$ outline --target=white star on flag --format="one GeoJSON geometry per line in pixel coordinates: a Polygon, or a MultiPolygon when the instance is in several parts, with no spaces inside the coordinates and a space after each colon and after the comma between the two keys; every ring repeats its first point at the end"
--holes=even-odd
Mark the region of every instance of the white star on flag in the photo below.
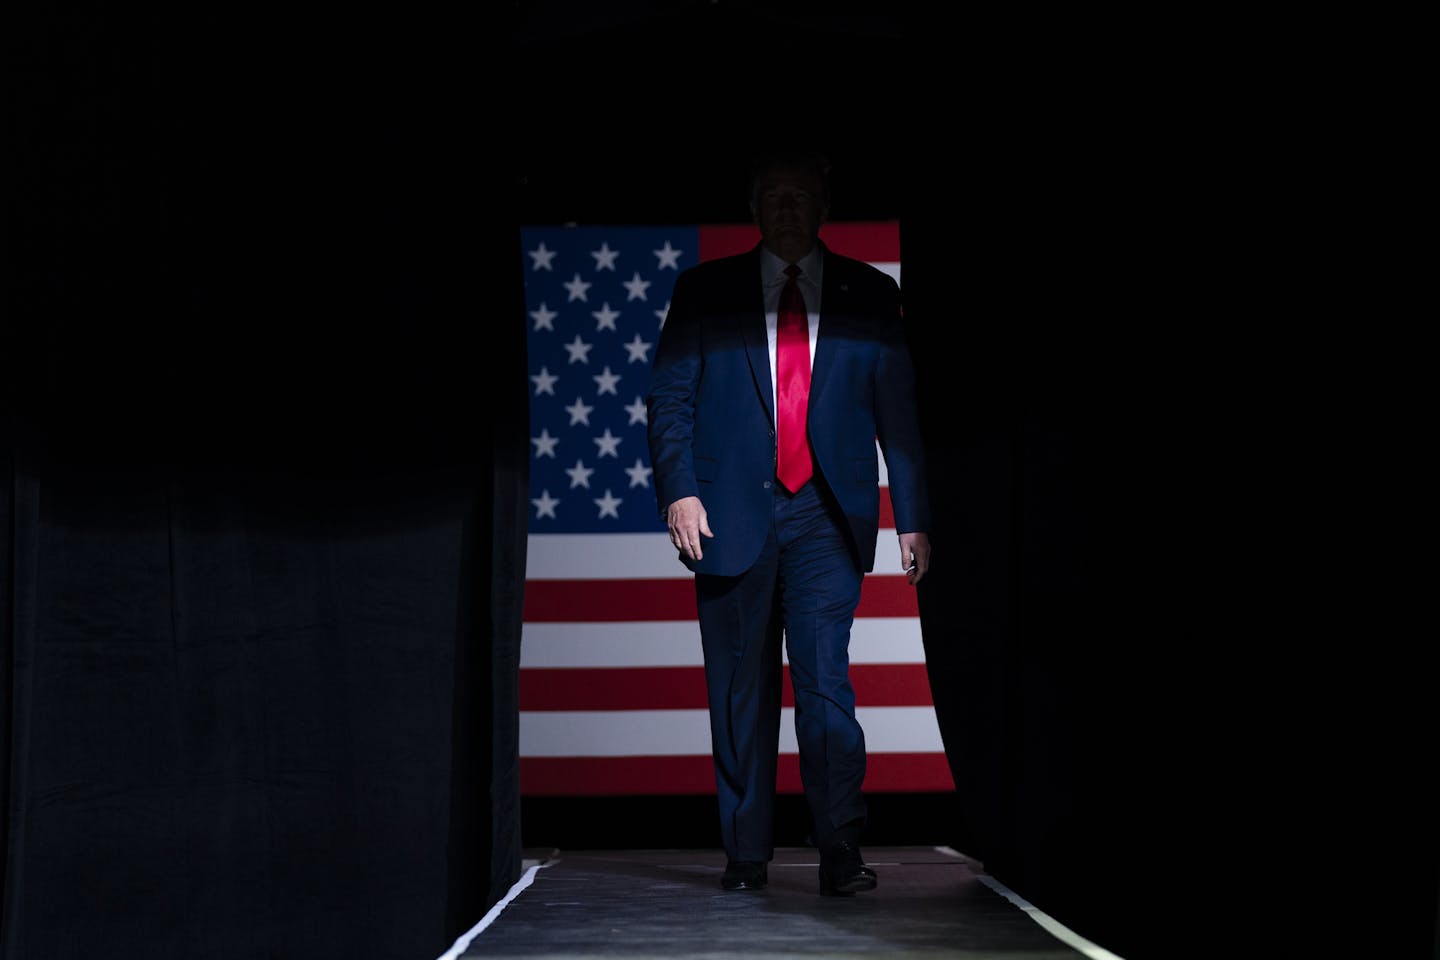
{"type": "Polygon", "coordinates": [[[603,518],[607,516],[619,518],[618,507],[624,501],[620,498],[615,498],[610,491],[607,487],[603,498],[596,498],[592,501],[599,507],[599,517],[603,518]]]}
{"type": "Polygon", "coordinates": [[[548,250],[543,240],[535,250],[529,251],[528,255],[533,258],[532,271],[544,270],[553,271],[551,262],[558,251],[548,250]]]}
{"type": "Polygon", "coordinates": [[[564,408],[570,415],[570,425],[583,424],[589,426],[589,414],[594,411],[594,407],[585,404],[582,398],[577,397],[574,403],[564,408]]]}
{"type": "Polygon", "coordinates": [[[558,499],[552,498],[547,490],[542,490],[541,497],[537,498],[532,498],[531,502],[536,506],[536,518],[545,517],[556,518],[555,507],[561,502],[558,499]]]}
{"type": "Polygon", "coordinates": [[[616,321],[621,315],[619,311],[613,310],[607,302],[602,305],[602,310],[592,312],[592,316],[597,320],[596,332],[606,329],[616,330],[616,321]]]}
{"type": "Polygon", "coordinates": [[[531,376],[530,378],[536,385],[535,395],[548,394],[554,397],[554,384],[558,381],[558,377],[549,373],[547,368],[543,366],[539,373],[531,376]]]}
{"type": "Polygon", "coordinates": [[[588,363],[588,354],[593,345],[585,343],[577,332],[573,341],[565,346],[569,354],[569,362],[574,363],[578,362],[583,363],[588,363]]]}
{"type": "Polygon", "coordinates": [[[644,363],[648,362],[648,351],[652,344],[643,340],[637,331],[631,342],[624,345],[631,363],[637,362],[644,363]]]}
{"type": "Polygon", "coordinates": [[[599,449],[598,457],[602,457],[609,456],[618,458],[618,446],[622,439],[613,435],[607,426],[602,436],[598,437],[592,438],[599,449]]]}
{"type": "Polygon", "coordinates": [[[542,429],[540,437],[532,437],[530,441],[536,445],[536,451],[535,455],[537,458],[546,457],[555,457],[555,448],[559,441],[559,438],[550,436],[547,429],[542,429]]]}
{"type": "Polygon", "coordinates": [[[636,271],[632,279],[623,284],[628,292],[627,301],[636,299],[647,300],[646,290],[651,286],[651,281],[647,281],[642,279],[638,271],[636,271]]]}
{"type": "Polygon", "coordinates": [[[614,262],[620,251],[614,251],[609,248],[608,242],[604,242],[599,250],[590,252],[596,260],[596,271],[607,270],[615,270],[614,262]]]}
{"type": "Polygon", "coordinates": [[[624,407],[629,415],[629,420],[626,426],[638,424],[648,424],[648,409],[643,397],[637,395],[634,402],[624,407]]]}
{"type": "Polygon", "coordinates": [[[549,310],[543,300],[538,309],[530,313],[530,316],[534,318],[535,322],[534,329],[538,331],[542,329],[554,330],[553,321],[558,314],[557,312],[549,310]]]}
{"type": "Polygon", "coordinates": [[[571,489],[580,486],[588,489],[590,476],[596,471],[592,468],[588,468],[584,465],[582,460],[577,459],[574,467],[566,468],[564,472],[569,476],[571,481],[570,485],[571,489]]]}
{"type": "Polygon", "coordinates": [[[678,260],[683,251],[673,248],[669,240],[667,238],[662,249],[652,251],[659,260],[657,269],[673,269],[679,271],[678,260]]]}
{"type": "Polygon", "coordinates": [[[586,293],[592,284],[581,279],[580,275],[576,273],[572,280],[563,284],[569,294],[568,303],[577,300],[586,301],[587,297],[586,293]]]}
{"type": "Polygon", "coordinates": [[[649,476],[653,473],[653,469],[646,465],[643,460],[637,458],[633,466],[625,470],[630,479],[630,487],[649,487],[649,476]]]}
{"type": "Polygon", "coordinates": [[[621,378],[619,375],[613,374],[607,364],[601,373],[592,377],[597,385],[597,396],[607,394],[618,396],[617,385],[621,378]]]}

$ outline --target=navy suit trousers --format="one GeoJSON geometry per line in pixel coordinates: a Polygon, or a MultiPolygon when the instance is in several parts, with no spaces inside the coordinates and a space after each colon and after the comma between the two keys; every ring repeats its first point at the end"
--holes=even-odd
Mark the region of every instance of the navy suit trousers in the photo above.
{"type": "Polygon", "coordinates": [[[772,522],[760,556],[749,570],[736,577],[697,575],[696,582],[723,846],[731,860],[769,861],[773,855],[773,820],[781,710],[782,636],[795,695],[795,726],[803,787],[813,817],[815,841],[824,844],[839,827],[863,819],[866,809],[861,793],[866,761],[864,734],[855,716],[855,699],[849,676],[848,644],[862,579],[835,502],[818,477],[792,496],[774,483],[772,522]]]}

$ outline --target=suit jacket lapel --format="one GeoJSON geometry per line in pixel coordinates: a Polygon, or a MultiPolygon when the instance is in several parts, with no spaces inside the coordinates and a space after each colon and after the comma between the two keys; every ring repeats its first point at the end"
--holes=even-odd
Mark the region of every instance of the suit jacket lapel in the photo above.
{"type": "Polygon", "coordinates": [[[757,244],[750,253],[737,263],[745,273],[734,289],[750,291],[746,302],[739,308],[738,315],[743,340],[756,390],[773,425],[775,420],[768,340],[765,319],[764,291],[761,284],[760,257],[761,246],[757,244]]]}
{"type": "Polygon", "coordinates": [[[844,313],[849,287],[843,264],[838,257],[831,256],[829,250],[822,245],[824,260],[820,318],[818,327],[816,349],[812,367],[809,403],[811,408],[822,393],[832,367],[837,342],[834,318],[844,313]]]}

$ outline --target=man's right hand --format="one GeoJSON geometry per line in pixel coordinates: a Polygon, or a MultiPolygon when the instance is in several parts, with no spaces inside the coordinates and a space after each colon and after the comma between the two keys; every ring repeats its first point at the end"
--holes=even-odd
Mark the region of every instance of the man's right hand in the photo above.
{"type": "Polygon", "coordinates": [[[692,560],[699,560],[704,556],[701,544],[701,536],[713,538],[714,533],[709,529],[706,510],[698,497],[691,496],[676,500],[667,507],[666,516],[671,542],[684,556],[692,560]]]}

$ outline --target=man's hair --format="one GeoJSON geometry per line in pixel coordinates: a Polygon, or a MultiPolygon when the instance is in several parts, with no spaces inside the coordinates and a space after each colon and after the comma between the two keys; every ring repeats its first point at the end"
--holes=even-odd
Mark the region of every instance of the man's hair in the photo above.
{"type": "Polygon", "coordinates": [[[752,156],[749,167],[750,200],[753,204],[757,199],[756,187],[761,178],[770,171],[783,168],[804,170],[813,174],[820,184],[822,204],[828,206],[830,198],[830,162],[824,154],[812,149],[797,147],[788,147],[767,150],[752,156]]]}

